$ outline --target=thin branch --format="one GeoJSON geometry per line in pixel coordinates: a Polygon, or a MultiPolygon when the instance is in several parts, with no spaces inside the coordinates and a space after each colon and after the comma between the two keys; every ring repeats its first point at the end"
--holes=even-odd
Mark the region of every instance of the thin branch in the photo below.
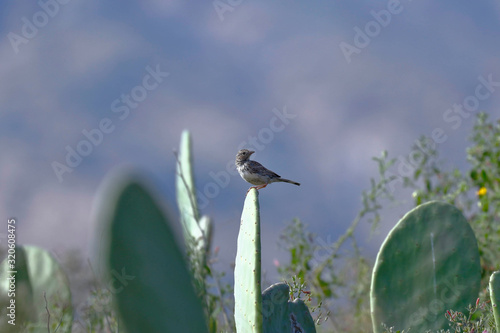
{"type": "Polygon", "coordinates": [[[228,328],[231,327],[229,321],[229,317],[227,313],[226,308],[224,304],[224,299],[222,294],[222,290],[220,286],[220,284],[219,277],[217,277],[215,276],[214,278],[217,291],[218,291],[218,295],[220,299],[221,306],[224,319],[228,328]]]}
{"type": "Polygon", "coordinates": [[[67,309],[63,309],[63,313],[61,315],[61,319],[55,329],[54,332],[55,333],[57,332],[61,325],[64,317],[64,311],[67,309]]]}
{"type": "MultiPolygon", "coordinates": [[[[44,290],[43,295],[45,302],[45,308],[48,316],[47,323],[47,327],[48,333],[50,333],[50,320],[51,316],[50,312],[48,308],[48,302],[46,297],[46,293],[44,290]]],[[[62,311],[61,318],[59,322],[54,331],[54,333],[57,332],[61,325],[64,318],[64,313],[66,309],[67,308],[63,308],[62,311]]]]}
{"type": "Polygon", "coordinates": [[[48,308],[48,304],[46,296],[46,292],[44,290],[43,295],[45,302],[45,307],[48,317],[47,323],[47,327],[48,333],[50,333],[50,316],[51,318],[50,312],[48,308]]]}

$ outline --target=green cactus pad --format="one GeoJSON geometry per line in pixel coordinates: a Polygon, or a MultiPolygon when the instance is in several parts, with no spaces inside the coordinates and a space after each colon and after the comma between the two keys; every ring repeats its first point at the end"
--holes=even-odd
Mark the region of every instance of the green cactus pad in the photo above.
{"type": "Polygon", "coordinates": [[[260,218],[258,196],[258,191],[252,188],[247,195],[245,201],[241,219],[241,223],[237,243],[237,254],[236,254],[234,275],[235,319],[236,329],[238,333],[262,333],[262,316],[261,271],[261,250],[260,227],[260,218]]]}
{"type": "Polygon", "coordinates": [[[480,262],[477,241],[471,228],[461,212],[450,204],[439,202],[429,202],[414,209],[405,215],[391,231],[382,245],[377,257],[372,276],[371,293],[371,308],[374,333],[383,332],[381,323],[399,330],[411,328],[414,332],[424,332],[428,329],[433,331],[450,328],[444,315],[446,310],[451,309],[464,312],[469,304],[474,304],[478,296],[481,276],[480,262]]]}
{"type": "Polygon", "coordinates": [[[291,332],[302,333],[316,333],[314,321],[310,313],[308,308],[302,300],[298,299],[289,302],[289,286],[285,283],[276,283],[265,290],[262,294],[263,333],[287,333],[291,332]]]}
{"type": "Polygon", "coordinates": [[[500,332],[500,271],[496,271],[491,275],[489,284],[490,294],[493,310],[496,325],[497,331],[498,332],[500,332]]]}
{"type": "Polygon", "coordinates": [[[148,188],[144,184],[144,179],[128,173],[122,174],[118,173],[108,180],[102,196],[104,199],[98,212],[98,223],[102,228],[98,234],[101,262],[116,303],[119,314],[128,332],[208,332],[200,300],[195,293],[184,255],[173,232],[172,221],[166,217],[148,188]]]}
{"type": "Polygon", "coordinates": [[[207,217],[200,218],[196,194],[196,190],[194,178],[191,136],[189,132],[186,130],[182,132],[177,164],[176,183],[177,202],[186,242],[190,242],[194,240],[200,253],[204,256],[210,245],[212,226],[211,220],[207,217]]]}
{"type": "Polygon", "coordinates": [[[47,332],[49,328],[52,333],[57,329],[58,332],[71,332],[73,313],[69,283],[66,275],[57,262],[46,250],[33,246],[18,246],[14,255],[15,261],[15,268],[11,268],[7,260],[14,258],[10,256],[0,264],[0,331],[4,333],[13,332],[47,332]],[[15,300],[15,326],[8,323],[12,318],[6,315],[11,312],[7,307],[11,305],[11,300],[15,300]],[[10,285],[8,278],[14,276],[15,287],[10,285]],[[47,310],[51,315],[49,323],[47,310]]]}

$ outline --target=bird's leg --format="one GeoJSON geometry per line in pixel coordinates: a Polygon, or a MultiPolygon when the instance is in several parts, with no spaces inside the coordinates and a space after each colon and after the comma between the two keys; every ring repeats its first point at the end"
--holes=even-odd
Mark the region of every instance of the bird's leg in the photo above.
{"type": "Polygon", "coordinates": [[[254,186],[250,187],[247,191],[247,195],[248,193],[251,189],[255,189],[258,190],[264,188],[269,184],[267,183],[263,185],[254,186]]]}
{"type": "Polygon", "coordinates": [[[248,188],[247,193],[247,195],[249,191],[254,188],[257,189],[257,186],[253,186],[249,188],[248,188]]]}
{"type": "Polygon", "coordinates": [[[269,184],[267,182],[266,184],[257,186],[255,188],[258,190],[264,188],[269,184]]]}

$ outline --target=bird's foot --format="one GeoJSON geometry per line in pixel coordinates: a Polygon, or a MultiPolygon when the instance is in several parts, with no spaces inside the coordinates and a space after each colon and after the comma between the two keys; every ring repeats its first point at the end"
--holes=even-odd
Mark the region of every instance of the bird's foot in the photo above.
{"type": "Polygon", "coordinates": [[[266,187],[269,184],[266,184],[262,185],[254,186],[250,187],[247,191],[247,195],[248,193],[251,189],[255,189],[258,190],[266,187]]]}
{"type": "Polygon", "coordinates": [[[249,188],[248,189],[246,193],[248,194],[250,191],[250,190],[255,188],[256,190],[257,188],[257,186],[253,186],[249,188]]]}

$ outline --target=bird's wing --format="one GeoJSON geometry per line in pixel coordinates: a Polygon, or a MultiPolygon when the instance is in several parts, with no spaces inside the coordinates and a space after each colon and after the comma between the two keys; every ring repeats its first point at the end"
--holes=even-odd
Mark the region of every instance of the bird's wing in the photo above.
{"type": "Polygon", "coordinates": [[[281,176],[270,170],[269,170],[263,166],[263,165],[258,162],[251,160],[250,160],[247,162],[250,168],[251,168],[257,172],[262,175],[268,176],[274,178],[280,178],[281,176]]]}

